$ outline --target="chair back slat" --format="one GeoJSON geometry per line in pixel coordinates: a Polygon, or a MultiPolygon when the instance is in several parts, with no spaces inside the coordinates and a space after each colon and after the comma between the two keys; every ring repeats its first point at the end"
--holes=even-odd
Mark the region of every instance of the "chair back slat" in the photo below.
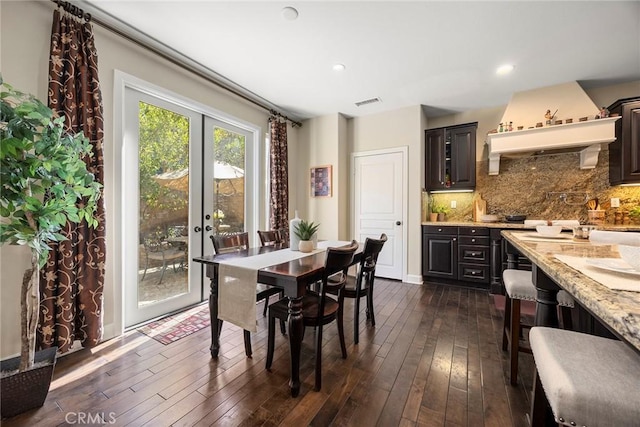
{"type": "Polygon", "coordinates": [[[374,270],[377,262],[378,256],[387,240],[387,236],[383,233],[379,239],[366,238],[364,246],[362,258],[360,264],[361,269],[365,270],[374,270]]]}
{"type": "Polygon", "coordinates": [[[249,243],[248,232],[238,232],[240,233],[235,233],[212,235],[211,237],[216,254],[222,254],[245,250],[249,248],[249,243]]]}
{"type": "Polygon", "coordinates": [[[258,230],[257,232],[260,238],[261,246],[269,246],[281,243],[282,242],[282,238],[280,230],[276,230],[262,231],[258,230]]]}

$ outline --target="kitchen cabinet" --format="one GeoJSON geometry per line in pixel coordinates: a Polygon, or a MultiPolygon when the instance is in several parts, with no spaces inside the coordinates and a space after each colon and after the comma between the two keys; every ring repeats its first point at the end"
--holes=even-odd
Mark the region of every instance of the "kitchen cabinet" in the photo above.
{"type": "Polygon", "coordinates": [[[617,120],[615,124],[616,141],[609,143],[609,179],[610,185],[629,184],[640,184],[640,97],[620,99],[608,107],[610,113],[616,113],[620,115],[622,119],[617,120]]]}
{"type": "Polygon", "coordinates": [[[489,229],[484,227],[423,226],[423,275],[426,277],[448,279],[454,281],[488,285],[490,277],[490,264],[491,258],[489,229]]]}
{"type": "Polygon", "coordinates": [[[427,191],[440,190],[474,189],[476,182],[476,136],[477,122],[460,125],[425,130],[425,150],[426,160],[425,187],[427,191]]]}

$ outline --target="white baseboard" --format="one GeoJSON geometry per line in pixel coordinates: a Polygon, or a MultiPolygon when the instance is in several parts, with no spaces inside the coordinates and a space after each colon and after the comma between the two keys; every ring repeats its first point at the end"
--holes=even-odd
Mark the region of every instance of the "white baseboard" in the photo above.
{"type": "Polygon", "coordinates": [[[412,284],[421,285],[423,284],[423,279],[421,275],[407,275],[403,280],[403,282],[412,284]]]}

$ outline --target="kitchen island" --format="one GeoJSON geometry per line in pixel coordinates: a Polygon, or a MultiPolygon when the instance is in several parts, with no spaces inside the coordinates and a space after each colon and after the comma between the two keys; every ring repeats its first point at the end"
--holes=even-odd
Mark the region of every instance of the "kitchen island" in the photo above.
{"type": "Polygon", "coordinates": [[[570,239],[557,239],[559,240],[526,238],[532,232],[503,230],[502,235],[511,245],[531,261],[534,281],[538,290],[538,300],[536,318],[536,325],[557,326],[556,297],[558,290],[563,289],[572,295],[575,300],[614,334],[640,352],[640,276],[620,273],[612,273],[612,282],[617,277],[621,277],[625,280],[638,283],[638,292],[630,291],[612,290],[590,277],[584,272],[571,267],[556,257],[556,255],[583,258],[619,258],[616,245],[598,245],[585,241],[574,241],[570,239]]]}

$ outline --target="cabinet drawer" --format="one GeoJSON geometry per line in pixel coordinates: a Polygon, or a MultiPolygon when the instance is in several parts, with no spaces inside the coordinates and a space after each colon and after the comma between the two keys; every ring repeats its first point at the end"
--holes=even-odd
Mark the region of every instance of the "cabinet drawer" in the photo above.
{"type": "Polygon", "coordinates": [[[458,277],[459,280],[474,281],[474,282],[489,283],[489,265],[477,265],[461,263],[459,264],[458,277]]]}
{"type": "Polygon", "coordinates": [[[469,246],[459,245],[459,258],[460,262],[466,262],[473,263],[489,265],[490,254],[488,247],[469,246]]]}
{"type": "Polygon", "coordinates": [[[428,225],[430,226],[423,226],[423,234],[442,235],[454,235],[454,236],[458,234],[458,227],[452,226],[434,226],[428,225]]]}
{"type": "Polygon", "coordinates": [[[459,233],[462,237],[462,235],[477,236],[489,236],[489,228],[485,227],[468,227],[464,226],[466,227],[459,227],[459,233]]]}
{"type": "Polygon", "coordinates": [[[467,236],[461,235],[459,239],[459,244],[462,245],[469,245],[486,246],[490,246],[490,238],[488,237],[483,237],[467,236]]]}

